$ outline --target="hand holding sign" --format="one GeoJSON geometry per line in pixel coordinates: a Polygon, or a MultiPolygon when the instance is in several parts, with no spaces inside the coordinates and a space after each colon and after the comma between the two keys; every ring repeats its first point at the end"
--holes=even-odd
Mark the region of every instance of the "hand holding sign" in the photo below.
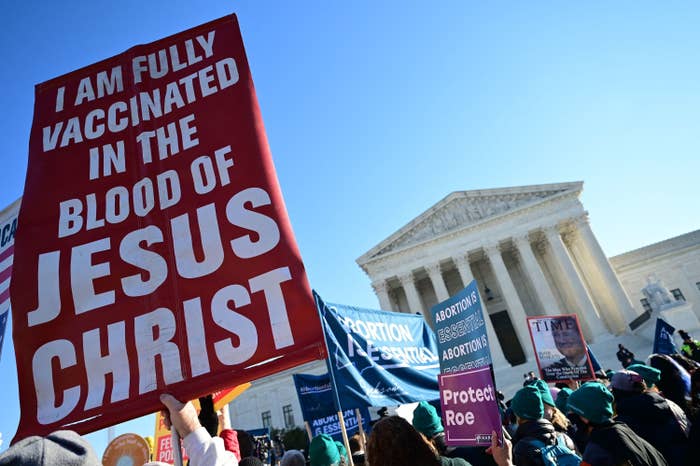
{"type": "Polygon", "coordinates": [[[193,432],[199,427],[201,427],[196,410],[191,402],[183,403],[178,400],[169,394],[162,394],[160,399],[167,409],[162,411],[166,425],[169,429],[174,427],[182,439],[188,435],[193,432]]]}

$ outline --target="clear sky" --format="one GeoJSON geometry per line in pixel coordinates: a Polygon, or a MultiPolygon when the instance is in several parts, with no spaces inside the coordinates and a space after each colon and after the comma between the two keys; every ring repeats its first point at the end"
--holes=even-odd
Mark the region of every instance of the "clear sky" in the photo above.
{"type": "MultiPolygon", "coordinates": [[[[614,255],[699,228],[700,118],[700,8],[696,2],[584,2],[444,2],[372,1],[335,2],[197,1],[43,2],[29,0],[4,4],[0,43],[0,124],[0,208],[22,195],[35,84],[119,53],[139,43],[146,43],[233,12],[237,12],[282,190],[312,286],[327,300],[374,308],[378,305],[367,278],[355,263],[355,259],[452,191],[583,180],[583,202],[590,214],[592,227],[607,255],[614,255]]],[[[6,448],[16,429],[19,413],[12,342],[8,335],[0,362],[0,427],[6,448]]],[[[117,428],[118,435],[129,431],[152,436],[151,418],[117,428]]],[[[99,452],[105,447],[105,433],[90,436],[99,452]]]]}

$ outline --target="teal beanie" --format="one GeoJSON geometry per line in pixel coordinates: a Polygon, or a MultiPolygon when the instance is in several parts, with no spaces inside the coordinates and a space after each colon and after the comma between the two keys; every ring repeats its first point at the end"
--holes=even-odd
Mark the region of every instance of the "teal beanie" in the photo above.
{"type": "Polygon", "coordinates": [[[586,382],[569,396],[567,405],[567,409],[584,417],[595,424],[602,424],[611,421],[613,416],[613,396],[607,388],[602,384],[598,382],[586,382]]]}
{"type": "Polygon", "coordinates": [[[345,458],[346,462],[349,462],[347,451],[343,443],[339,442],[340,441],[335,441],[336,446],[338,449],[340,455],[345,458]]]}
{"type": "Polygon", "coordinates": [[[661,377],[661,373],[658,369],[642,364],[633,364],[629,366],[628,365],[627,370],[633,371],[639,374],[643,378],[646,383],[648,387],[651,387],[659,382],[661,377]]]}
{"type": "Polygon", "coordinates": [[[559,392],[557,398],[555,402],[555,406],[561,411],[565,414],[567,411],[567,406],[569,397],[573,391],[567,387],[563,387],[559,392]]]}
{"type": "Polygon", "coordinates": [[[514,396],[511,403],[511,408],[516,416],[523,419],[534,420],[543,418],[544,414],[544,409],[541,396],[539,391],[535,386],[531,385],[521,388],[514,396]]]}
{"type": "Polygon", "coordinates": [[[339,462],[340,460],[340,453],[334,440],[329,436],[325,434],[322,434],[313,438],[309,447],[310,466],[329,466],[339,462]]]}
{"type": "Polygon", "coordinates": [[[536,379],[532,385],[537,388],[540,394],[543,403],[545,403],[551,406],[555,406],[555,403],[552,397],[549,385],[545,381],[541,379],[536,379]]]}
{"type": "Polygon", "coordinates": [[[413,413],[413,419],[412,423],[414,428],[429,439],[444,431],[444,429],[440,418],[437,414],[435,407],[424,401],[421,401],[415,409],[413,413]]]}

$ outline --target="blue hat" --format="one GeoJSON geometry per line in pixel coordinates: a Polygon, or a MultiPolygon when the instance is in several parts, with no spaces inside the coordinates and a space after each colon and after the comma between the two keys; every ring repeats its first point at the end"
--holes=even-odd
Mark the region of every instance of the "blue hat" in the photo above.
{"type": "Polygon", "coordinates": [[[424,435],[429,439],[444,431],[444,429],[440,418],[437,414],[435,407],[425,401],[421,401],[415,409],[413,413],[413,418],[412,423],[414,428],[424,435]]]}
{"type": "Polygon", "coordinates": [[[309,447],[309,455],[311,466],[330,466],[340,462],[340,453],[336,444],[332,437],[324,433],[313,438],[309,447]]]}
{"type": "Polygon", "coordinates": [[[573,391],[567,387],[563,387],[559,392],[557,398],[555,402],[555,406],[561,411],[565,413],[567,412],[567,406],[569,397],[573,391]]]}
{"type": "Polygon", "coordinates": [[[534,420],[543,418],[544,414],[544,409],[541,396],[539,391],[534,385],[530,385],[518,390],[512,400],[511,407],[515,415],[523,419],[534,420]]]}
{"type": "Polygon", "coordinates": [[[613,403],[614,397],[610,392],[601,382],[586,382],[569,396],[567,405],[567,409],[584,417],[595,424],[602,424],[611,421],[613,416],[613,403]]]}
{"type": "Polygon", "coordinates": [[[642,364],[633,364],[629,366],[628,365],[627,370],[633,371],[641,375],[645,382],[648,387],[652,387],[656,384],[658,384],[661,378],[661,370],[642,364]]]}
{"type": "Polygon", "coordinates": [[[551,393],[549,385],[543,379],[537,379],[533,382],[532,386],[536,387],[538,390],[542,399],[542,402],[547,404],[551,406],[555,406],[555,403],[551,393]]]}

